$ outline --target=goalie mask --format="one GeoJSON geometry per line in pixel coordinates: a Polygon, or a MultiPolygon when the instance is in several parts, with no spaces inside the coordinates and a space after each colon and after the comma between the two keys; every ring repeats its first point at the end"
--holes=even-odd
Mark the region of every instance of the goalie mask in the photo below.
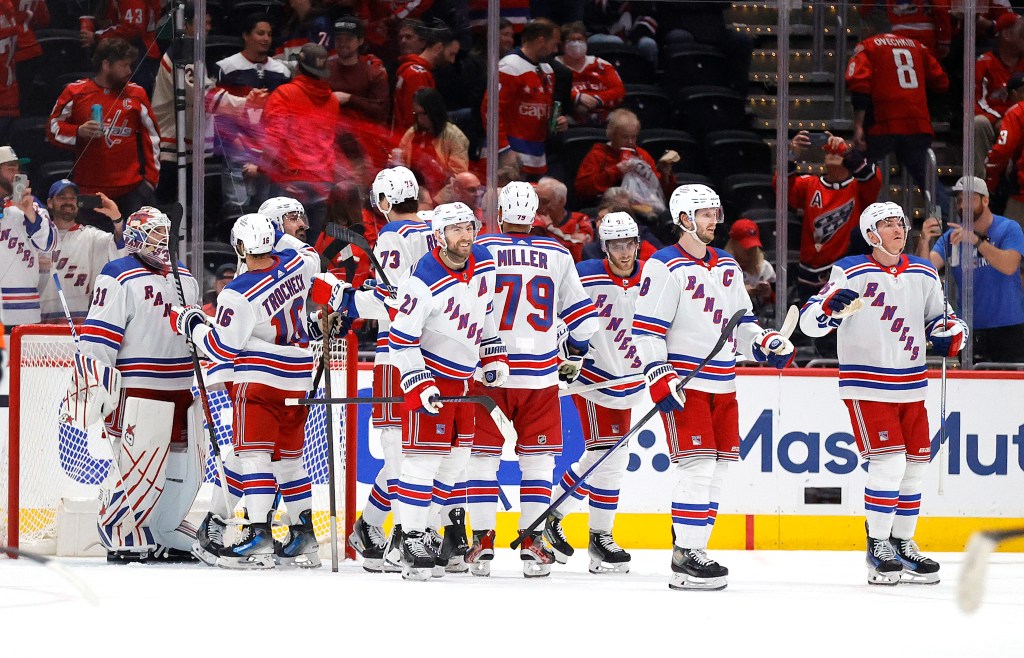
{"type": "Polygon", "coordinates": [[[704,209],[717,209],[717,222],[721,223],[724,217],[719,196],[714,190],[704,184],[690,184],[680,186],[675,189],[670,197],[669,206],[672,222],[686,232],[696,236],[697,232],[695,215],[697,211],[704,209]],[[680,216],[684,212],[689,220],[693,228],[688,228],[681,223],[680,216]]]}
{"type": "Polygon", "coordinates": [[[278,231],[284,232],[284,220],[286,216],[292,213],[300,213],[305,220],[306,216],[304,207],[298,200],[288,197],[274,197],[265,201],[258,209],[258,213],[269,218],[278,231]]]}
{"type": "Polygon", "coordinates": [[[902,208],[898,204],[891,202],[881,202],[871,204],[863,211],[860,217],[860,230],[865,240],[871,248],[880,248],[884,253],[894,257],[900,255],[888,252],[882,245],[882,239],[877,229],[878,223],[885,220],[894,219],[902,226],[905,236],[909,235],[910,227],[902,208]],[[870,238],[873,233],[877,243],[870,238]]]}
{"type": "Polygon", "coordinates": [[[480,231],[480,222],[470,208],[462,202],[454,202],[438,206],[434,209],[431,224],[435,238],[442,249],[447,250],[448,246],[445,236],[445,229],[450,226],[468,222],[472,223],[474,234],[480,231]]]}
{"type": "Polygon", "coordinates": [[[269,254],[272,250],[275,240],[275,229],[271,219],[259,213],[251,213],[242,216],[237,219],[231,231],[233,246],[238,254],[243,258],[249,255],[255,256],[269,254]]]}
{"type": "Polygon", "coordinates": [[[170,266],[170,256],[168,248],[171,223],[167,215],[155,208],[148,206],[144,206],[129,216],[126,222],[123,234],[126,250],[134,254],[145,263],[155,268],[163,270],[170,266]]]}
{"type": "Polygon", "coordinates": [[[382,170],[376,175],[371,187],[371,204],[387,217],[394,206],[405,201],[419,199],[419,185],[412,171],[402,165],[382,170]],[[380,206],[381,196],[389,203],[386,210],[380,206]]]}
{"type": "Polygon", "coordinates": [[[619,211],[606,214],[602,220],[598,230],[602,249],[606,254],[608,251],[607,243],[612,240],[630,238],[634,239],[638,247],[640,243],[638,226],[633,218],[626,212],[619,211]]]}
{"type": "Polygon", "coordinates": [[[498,202],[500,215],[499,221],[506,223],[522,225],[533,225],[539,205],[539,199],[533,186],[529,183],[518,181],[507,183],[499,193],[498,202]]]}

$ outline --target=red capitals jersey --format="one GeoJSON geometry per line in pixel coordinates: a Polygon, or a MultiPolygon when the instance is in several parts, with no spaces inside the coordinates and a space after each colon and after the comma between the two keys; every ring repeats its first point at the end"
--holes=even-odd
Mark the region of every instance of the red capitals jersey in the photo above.
{"type": "MultiPolygon", "coordinates": [[[[888,21],[892,27],[891,32],[899,36],[917,40],[934,52],[941,48],[946,49],[950,45],[952,33],[952,24],[950,14],[950,0],[888,0],[884,3],[888,21]]],[[[860,13],[866,17],[878,3],[874,0],[868,0],[860,3],[860,13]]]]}
{"type": "Polygon", "coordinates": [[[400,64],[396,72],[393,109],[393,133],[401,137],[415,122],[412,113],[413,95],[420,89],[427,87],[432,88],[436,87],[431,64],[420,55],[412,54],[400,57],[400,64]]]}
{"type": "Polygon", "coordinates": [[[872,107],[870,126],[865,122],[866,131],[872,135],[895,134],[904,135],[925,133],[932,134],[931,120],[927,105],[926,90],[940,93],[948,91],[949,79],[934,56],[917,41],[887,33],[871,37],[858,44],[848,65],[846,75],[847,87],[851,93],[870,96],[872,107]]]}
{"type": "Polygon", "coordinates": [[[1006,84],[1013,74],[1024,71],[1024,58],[1020,59],[1015,66],[1011,69],[1001,60],[996,52],[992,51],[983,54],[976,60],[975,101],[974,114],[984,116],[994,123],[1002,118],[1011,105],[1006,88],[1006,84]]]}
{"type": "Polygon", "coordinates": [[[986,159],[986,175],[988,188],[992,191],[996,190],[1010,162],[1015,163],[1018,192],[1012,196],[1018,200],[1024,200],[1024,157],[1022,157],[1022,145],[1024,145],[1024,103],[1017,103],[1008,109],[1004,115],[1000,125],[1000,131],[986,159]]]}
{"type": "MultiPolygon", "coordinates": [[[[572,69],[572,99],[575,104],[582,93],[596,97],[600,102],[597,108],[588,113],[580,109],[576,116],[586,125],[602,125],[606,123],[609,112],[621,103],[625,94],[623,82],[612,64],[596,56],[586,56],[582,70],[578,71],[572,69]]],[[[566,64],[563,59],[559,58],[560,63],[566,64]]]]}
{"type": "Polygon", "coordinates": [[[161,12],[161,0],[111,0],[108,6],[106,18],[110,23],[110,27],[95,31],[96,40],[118,37],[126,40],[139,49],[139,56],[160,59],[162,54],[156,43],[156,28],[161,12]]]}
{"type": "Polygon", "coordinates": [[[76,151],[76,162],[72,177],[84,193],[103,192],[111,197],[119,196],[133,189],[144,179],[155,187],[159,177],[159,133],[148,98],[143,88],[131,82],[119,93],[101,87],[92,79],[84,79],[68,84],[61,93],[50,115],[47,138],[55,145],[76,151]],[[78,138],[77,128],[91,119],[92,105],[101,105],[103,120],[103,135],[87,141],[78,138]]]}
{"type": "Polygon", "coordinates": [[[21,62],[41,56],[43,52],[35,34],[35,30],[48,27],[51,19],[45,0],[20,0],[18,6],[21,11],[26,13],[26,20],[22,24],[16,56],[16,61],[21,62]]]}
{"type": "MultiPolygon", "coordinates": [[[[545,150],[545,144],[548,134],[548,124],[553,103],[554,83],[554,72],[548,63],[534,64],[517,48],[499,61],[499,151],[510,149],[517,153],[522,164],[523,173],[530,175],[544,174],[547,170],[545,150]]],[[[486,122],[487,95],[485,95],[481,108],[481,114],[486,122]]]]}
{"type": "Polygon", "coordinates": [[[15,58],[24,15],[15,9],[11,0],[0,0],[0,117],[13,116],[19,116],[19,92],[15,68],[15,58]]]}

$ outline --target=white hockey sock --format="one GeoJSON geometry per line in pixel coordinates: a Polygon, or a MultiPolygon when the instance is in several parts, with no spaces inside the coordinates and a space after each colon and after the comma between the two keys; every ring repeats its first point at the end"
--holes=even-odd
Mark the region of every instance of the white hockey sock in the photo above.
{"type": "MultiPolygon", "coordinates": [[[[568,467],[553,488],[552,493],[552,499],[557,500],[580,479],[581,474],[585,472],[603,452],[597,451],[585,450],[578,461],[568,467]]],[[[557,509],[558,516],[564,517],[578,509],[580,502],[589,495],[589,482],[584,481],[557,509]]]]}
{"type": "Polygon", "coordinates": [[[555,459],[552,454],[544,454],[534,455],[519,455],[519,462],[522,475],[520,490],[520,498],[521,514],[519,524],[520,529],[527,527],[544,512],[551,502],[551,482],[553,475],[555,459]]]}
{"type": "MultiPolygon", "coordinates": [[[[610,533],[613,529],[615,514],[618,506],[620,486],[628,460],[628,451],[625,446],[621,446],[606,458],[590,477],[589,492],[589,527],[592,532],[610,533]]],[[[605,455],[607,450],[586,451],[594,454],[593,461],[605,455]]]]}
{"type": "Polygon", "coordinates": [[[904,476],[899,488],[899,495],[891,532],[892,537],[899,539],[913,539],[919,515],[924,476],[928,463],[908,460],[904,476]]]}
{"type": "MultiPolygon", "coordinates": [[[[393,522],[396,526],[402,523],[400,509],[395,503],[401,470],[401,466],[404,455],[402,451],[402,432],[400,427],[387,427],[382,429],[380,438],[384,457],[384,463],[383,470],[385,474],[388,490],[388,496],[391,502],[391,509],[393,516],[393,522]]],[[[378,525],[383,525],[382,519],[378,525]]]]}
{"type": "Polygon", "coordinates": [[[869,538],[888,540],[892,532],[893,520],[898,500],[900,484],[904,477],[907,465],[905,453],[891,453],[869,457],[868,475],[865,487],[865,509],[869,538]]]}
{"type": "Polygon", "coordinates": [[[441,454],[409,454],[402,461],[401,473],[397,490],[397,500],[402,512],[402,527],[404,532],[425,531],[433,492],[433,484],[443,457],[441,454]]]}
{"type": "Polygon", "coordinates": [[[282,459],[272,464],[272,468],[279,483],[279,489],[284,503],[287,507],[292,524],[298,524],[300,514],[311,509],[312,505],[311,480],[301,458],[295,459],[282,459]]]}
{"type": "Polygon", "coordinates": [[[717,516],[719,501],[722,489],[729,467],[730,461],[718,460],[716,463],[709,491],[709,504],[705,542],[705,547],[710,538],[717,516]]]}
{"type": "Polygon", "coordinates": [[[242,469],[236,452],[232,451],[227,454],[222,453],[225,472],[225,479],[227,483],[227,502],[221,492],[221,479],[218,473],[213,480],[216,489],[213,493],[211,504],[211,511],[222,518],[228,518],[234,515],[234,511],[243,495],[242,488],[242,469]],[[230,510],[225,506],[230,505],[230,510]]]}
{"type": "Polygon", "coordinates": [[[427,523],[428,528],[436,529],[447,524],[448,518],[442,514],[447,508],[448,502],[453,493],[457,481],[465,470],[469,460],[470,450],[469,446],[461,448],[452,448],[451,452],[443,457],[438,468],[433,484],[433,493],[427,523]]]}
{"type": "Polygon", "coordinates": [[[362,518],[368,525],[382,527],[392,507],[391,495],[389,491],[390,486],[387,477],[386,469],[382,466],[377,475],[362,514],[362,518]]]}
{"type": "Polygon", "coordinates": [[[241,473],[243,497],[249,520],[254,523],[266,523],[272,508],[277,490],[275,477],[272,470],[270,453],[246,451],[238,456],[241,473]]]}
{"type": "Polygon", "coordinates": [[[677,482],[673,492],[672,505],[672,519],[676,545],[682,548],[705,548],[707,539],[707,524],[711,484],[717,461],[712,458],[686,458],[676,464],[677,482]]]}
{"type": "Polygon", "coordinates": [[[498,500],[498,484],[497,475],[500,464],[500,457],[494,456],[471,454],[468,466],[468,475],[467,494],[469,518],[469,524],[475,531],[495,529],[498,500]]]}

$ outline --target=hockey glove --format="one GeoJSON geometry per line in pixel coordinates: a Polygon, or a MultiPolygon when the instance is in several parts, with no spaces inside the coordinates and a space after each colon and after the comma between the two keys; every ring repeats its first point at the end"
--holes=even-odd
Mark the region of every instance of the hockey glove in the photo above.
{"type": "MultiPolygon", "coordinates": [[[[310,312],[308,316],[307,329],[308,334],[311,340],[315,342],[323,341],[323,331],[322,320],[323,312],[319,310],[310,312]]],[[[347,334],[355,318],[351,318],[344,315],[336,314],[331,329],[331,339],[347,334]]]]}
{"type": "Polygon", "coordinates": [[[760,363],[766,362],[778,369],[783,369],[795,358],[795,349],[792,343],[781,333],[772,329],[764,329],[752,342],[751,346],[754,359],[760,363]]]}
{"type": "Polygon", "coordinates": [[[121,376],[119,371],[87,355],[77,352],[74,356],[74,372],[68,387],[61,416],[63,422],[74,422],[77,426],[86,427],[106,417],[116,409],[121,393],[121,376]]]}
{"type": "Polygon", "coordinates": [[[969,331],[965,323],[958,319],[948,317],[944,320],[940,318],[934,322],[928,334],[928,346],[937,354],[947,357],[955,357],[961,350],[969,335],[969,331]]]}
{"type": "Polygon", "coordinates": [[[184,336],[190,340],[196,328],[203,324],[209,324],[209,318],[199,306],[189,306],[185,307],[177,306],[172,306],[170,311],[169,320],[173,331],[178,334],[184,336]]]}
{"type": "Polygon", "coordinates": [[[685,405],[685,393],[679,386],[680,380],[673,367],[669,363],[662,362],[649,365],[645,370],[645,378],[652,399],[660,411],[667,414],[676,411],[681,412],[685,405]]]}
{"type": "Polygon", "coordinates": [[[355,307],[352,287],[339,279],[332,273],[327,272],[314,275],[310,298],[315,303],[328,306],[332,309],[351,317],[359,317],[355,307]]]}
{"type": "Polygon", "coordinates": [[[585,354],[587,353],[589,347],[589,343],[582,344],[582,348],[578,345],[572,345],[567,334],[566,336],[559,344],[559,351],[560,361],[558,369],[559,380],[569,384],[575,381],[578,377],[583,366],[585,354]]]}
{"type": "Polygon", "coordinates": [[[838,288],[822,300],[822,309],[826,316],[844,317],[859,309],[860,304],[855,305],[856,309],[849,308],[858,299],[859,295],[856,291],[846,288],[838,288]]]}
{"type": "Polygon", "coordinates": [[[506,347],[499,339],[495,338],[489,342],[481,345],[480,354],[484,384],[489,387],[500,387],[504,385],[509,375],[509,366],[506,347]]]}
{"type": "Polygon", "coordinates": [[[425,369],[411,373],[403,378],[402,385],[405,395],[405,400],[403,404],[403,413],[409,413],[424,412],[431,415],[437,415],[444,405],[439,401],[440,393],[432,376],[425,369]]]}

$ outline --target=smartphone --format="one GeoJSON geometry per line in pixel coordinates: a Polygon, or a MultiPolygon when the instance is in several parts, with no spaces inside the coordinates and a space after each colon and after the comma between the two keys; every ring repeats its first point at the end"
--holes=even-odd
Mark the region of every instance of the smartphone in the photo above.
{"type": "Polygon", "coordinates": [[[829,140],[829,135],[825,133],[810,133],[808,136],[810,143],[811,147],[815,147],[820,148],[827,144],[829,140]]]}
{"type": "Polygon", "coordinates": [[[102,207],[102,202],[99,195],[89,194],[82,195],[79,195],[77,199],[77,205],[79,209],[95,210],[102,207]]]}
{"type": "Polygon", "coordinates": [[[14,176],[12,188],[12,201],[15,203],[20,203],[29,184],[28,176],[24,174],[18,174],[14,176]]]}

